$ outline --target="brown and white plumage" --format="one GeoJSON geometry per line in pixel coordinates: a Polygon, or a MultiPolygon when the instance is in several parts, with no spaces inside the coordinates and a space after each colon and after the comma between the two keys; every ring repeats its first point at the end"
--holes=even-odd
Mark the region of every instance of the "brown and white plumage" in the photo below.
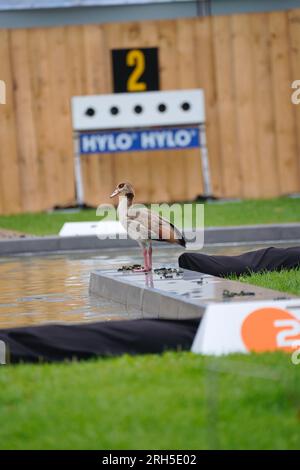
{"type": "Polygon", "coordinates": [[[121,223],[126,230],[130,238],[136,240],[143,250],[144,260],[144,268],[141,270],[147,272],[152,270],[152,240],[162,241],[180,245],[185,247],[185,240],[181,232],[170,222],[151,210],[137,205],[133,205],[133,201],[135,194],[133,187],[129,182],[118,184],[116,188],[110,197],[119,196],[118,213],[119,219],[121,223]]]}

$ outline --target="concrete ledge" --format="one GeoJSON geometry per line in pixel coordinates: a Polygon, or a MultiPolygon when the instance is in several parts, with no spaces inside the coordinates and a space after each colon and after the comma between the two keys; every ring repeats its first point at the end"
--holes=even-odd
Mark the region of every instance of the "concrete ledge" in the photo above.
{"type": "Polygon", "coordinates": [[[293,223],[291,224],[275,224],[255,225],[241,226],[219,227],[210,227],[205,230],[205,244],[228,243],[240,243],[263,242],[297,241],[300,243],[300,223],[293,223]]]}
{"type": "MultiPolygon", "coordinates": [[[[135,247],[137,243],[129,239],[110,239],[100,240],[94,236],[86,236],[66,237],[52,236],[50,237],[42,237],[0,240],[0,257],[11,254],[34,253],[44,253],[64,251],[85,250],[95,250],[109,248],[135,247]]],[[[222,244],[242,244],[271,242],[291,242],[300,243],[300,224],[279,224],[275,225],[258,225],[233,227],[210,227],[205,230],[205,245],[222,244]]],[[[187,236],[190,231],[186,231],[187,236]]]]}
{"type": "Polygon", "coordinates": [[[105,240],[100,240],[94,236],[86,236],[66,237],[53,236],[47,237],[26,238],[10,240],[0,240],[0,256],[11,254],[34,253],[44,253],[64,251],[85,250],[95,250],[103,248],[114,248],[136,246],[135,242],[131,240],[113,240],[109,239],[105,240]]]}
{"type": "Polygon", "coordinates": [[[213,303],[249,302],[267,300],[274,300],[294,298],[295,296],[234,281],[225,280],[220,278],[186,270],[181,275],[170,278],[163,278],[157,274],[150,274],[127,272],[119,272],[115,270],[91,272],[89,289],[92,294],[100,296],[123,305],[128,313],[134,312],[140,314],[142,318],[181,319],[201,318],[207,307],[213,303]],[[224,295],[225,290],[236,294],[230,297],[224,295]],[[235,295],[243,292],[245,295],[235,295]]]}

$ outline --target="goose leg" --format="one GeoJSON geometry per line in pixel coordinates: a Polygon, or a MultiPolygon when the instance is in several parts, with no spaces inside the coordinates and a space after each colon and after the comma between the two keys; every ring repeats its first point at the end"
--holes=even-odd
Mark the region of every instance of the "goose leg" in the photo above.
{"type": "Polygon", "coordinates": [[[149,266],[149,261],[148,252],[146,246],[143,246],[143,250],[144,264],[144,268],[140,268],[134,269],[134,272],[148,272],[150,271],[149,266]]]}
{"type": "Polygon", "coordinates": [[[149,271],[149,267],[148,252],[146,246],[143,250],[144,262],[144,271],[147,272],[149,271]]]}

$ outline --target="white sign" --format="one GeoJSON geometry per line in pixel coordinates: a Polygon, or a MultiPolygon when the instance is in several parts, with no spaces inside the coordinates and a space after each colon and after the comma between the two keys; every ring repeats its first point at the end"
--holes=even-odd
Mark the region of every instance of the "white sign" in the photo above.
{"type": "Polygon", "coordinates": [[[97,221],[93,222],[69,222],[65,223],[59,233],[59,236],[63,237],[74,236],[87,236],[94,235],[100,238],[111,238],[116,237],[116,235],[122,236],[126,236],[126,231],[123,227],[119,221],[97,221]]]}
{"type": "Polygon", "coordinates": [[[130,93],[121,93],[101,95],[76,96],[72,98],[72,109],[73,129],[77,131],[115,129],[125,129],[158,126],[178,126],[185,125],[200,124],[205,122],[205,106],[204,91],[201,89],[194,89],[190,90],[184,90],[130,93]]]}
{"type": "Polygon", "coordinates": [[[6,345],[4,341],[0,340],[0,365],[2,365],[6,364],[6,345]]]}
{"type": "Polygon", "coordinates": [[[293,300],[250,302],[213,304],[208,307],[200,324],[191,349],[195,353],[218,355],[241,352],[246,353],[251,351],[260,352],[279,350],[291,352],[300,346],[300,299],[291,299],[293,300]]]}

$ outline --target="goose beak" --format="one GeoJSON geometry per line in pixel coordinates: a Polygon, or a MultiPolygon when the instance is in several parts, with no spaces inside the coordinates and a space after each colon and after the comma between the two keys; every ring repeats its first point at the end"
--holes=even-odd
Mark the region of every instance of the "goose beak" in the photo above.
{"type": "Polygon", "coordinates": [[[112,198],[119,194],[120,191],[117,187],[110,196],[110,198],[112,198]]]}

